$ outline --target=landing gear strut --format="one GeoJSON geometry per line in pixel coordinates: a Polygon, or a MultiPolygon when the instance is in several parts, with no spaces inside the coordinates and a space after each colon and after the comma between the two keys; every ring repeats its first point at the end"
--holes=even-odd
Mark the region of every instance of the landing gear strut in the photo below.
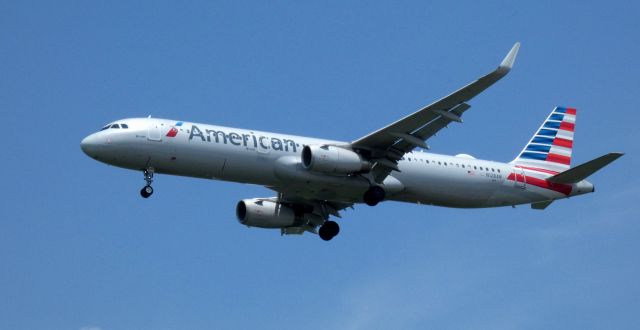
{"type": "Polygon", "coordinates": [[[332,221],[327,221],[320,227],[319,231],[319,235],[322,240],[327,241],[331,240],[333,238],[338,234],[340,230],[339,226],[336,222],[332,221]]]}
{"type": "Polygon", "coordinates": [[[152,168],[148,168],[144,170],[144,180],[146,181],[146,185],[141,189],[140,193],[143,198],[147,198],[151,196],[153,193],[153,189],[151,185],[153,181],[154,169],[152,168]]]}
{"type": "Polygon", "coordinates": [[[370,206],[375,206],[385,198],[386,194],[383,188],[378,186],[371,186],[365,193],[363,197],[363,199],[366,204],[370,206]]]}

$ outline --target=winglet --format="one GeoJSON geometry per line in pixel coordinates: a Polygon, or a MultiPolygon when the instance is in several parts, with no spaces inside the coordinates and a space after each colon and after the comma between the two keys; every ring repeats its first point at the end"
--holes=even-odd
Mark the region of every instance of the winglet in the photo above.
{"type": "Polygon", "coordinates": [[[516,42],[501,63],[499,67],[500,68],[504,69],[509,70],[512,68],[516,58],[518,51],[520,47],[520,42],[516,42]]]}

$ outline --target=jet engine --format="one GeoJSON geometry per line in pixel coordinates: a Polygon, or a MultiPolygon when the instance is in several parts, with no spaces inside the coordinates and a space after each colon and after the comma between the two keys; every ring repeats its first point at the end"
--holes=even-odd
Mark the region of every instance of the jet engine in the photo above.
{"type": "Polygon", "coordinates": [[[267,200],[259,199],[246,199],[238,202],[236,209],[237,220],[242,224],[250,227],[271,228],[283,228],[293,226],[297,224],[295,213],[293,209],[283,204],[267,200]]]}
{"type": "Polygon", "coordinates": [[[325,145],[319,146],[315,144],[310,146],[304,146],[301,155],[303,167],[308,170],[330,174],[349,174],[361,172],[368,172],[371,168],[371,164],[365,160],[357,153],[340,147],[325,145]]]}

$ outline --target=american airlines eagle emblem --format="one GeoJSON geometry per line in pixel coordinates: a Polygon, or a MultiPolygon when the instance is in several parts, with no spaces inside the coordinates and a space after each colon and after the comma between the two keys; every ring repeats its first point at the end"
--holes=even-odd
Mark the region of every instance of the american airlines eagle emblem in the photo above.
{"type": "Polygon", "coordinates": [[[183,122],[178,122],[173,126],[172,126],[168,132],[167,131],[166,137],[175,137],[178,133],[178,129],[175,127],[179,127],[182,126],[183,122]]]}

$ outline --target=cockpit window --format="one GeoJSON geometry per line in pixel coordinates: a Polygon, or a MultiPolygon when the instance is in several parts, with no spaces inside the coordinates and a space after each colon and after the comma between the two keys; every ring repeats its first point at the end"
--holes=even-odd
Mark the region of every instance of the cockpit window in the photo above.
{"type": "Polygon", "coordinates": [[[120,124],[111,124],[107,125],[100,129],[100,131],[103,131],[111,128],[112,129],[118,129],[122,128],[123,129],[127,129],[129,128],[128,124],[122,123],[120,124]]]}

